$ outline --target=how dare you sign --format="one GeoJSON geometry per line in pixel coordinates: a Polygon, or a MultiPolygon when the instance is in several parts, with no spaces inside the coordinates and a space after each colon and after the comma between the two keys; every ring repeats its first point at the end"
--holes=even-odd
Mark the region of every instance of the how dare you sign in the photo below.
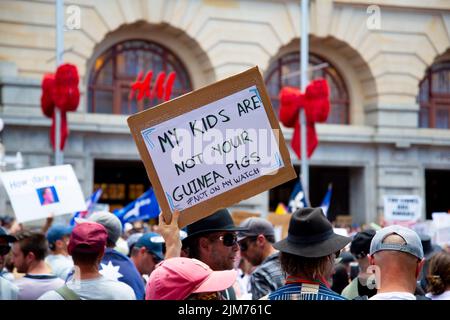
{"type": "Polygon", "coordinates": [[[171,213],[175,210],[181,211],[179,226],[182,227],[212,213],[221,208],[227,207],[292,179],[296,177],[278,122],[271,105],[259,69],[256,67],[249,70],[129,117],[128,123],[164,215],[169,221],[171,213]]]}

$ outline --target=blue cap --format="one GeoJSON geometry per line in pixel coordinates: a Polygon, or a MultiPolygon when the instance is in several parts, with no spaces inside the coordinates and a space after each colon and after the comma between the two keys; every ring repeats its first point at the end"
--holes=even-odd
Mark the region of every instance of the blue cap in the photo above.
{"type": "Polygon", "coordinates": [[[72,232],[73,226],[58,225],[54,225],[48,230],[47,235],[47,239],[49,243],[54,243],[58,240],[60,240],[65,236],[69,236],[72,232]]]}
{"type": "Polygon", "coordinates": [[[413,230],[403,226],[397,225],[392,225],[377,231],[371,242],[370,249],[370,256],[377,252],[387,250],[404,252],[413,255],[419,259],[423,259],[424,255],[423,248],[419,235],[413,230]],[[382,243],[387,236],[395,234],[403,238],[406,244],[394,244],[382,243]]]}
{"type": "Polygon", "coordinates": [[[139,248],[144,247],[150,252],[156,255],[159,259],[164,260],[163,247],[164,240],[160,234],[153,232],[148,232],[150,233],[146,233],[140,237],[134,246],[135,248],[139,248]]]}

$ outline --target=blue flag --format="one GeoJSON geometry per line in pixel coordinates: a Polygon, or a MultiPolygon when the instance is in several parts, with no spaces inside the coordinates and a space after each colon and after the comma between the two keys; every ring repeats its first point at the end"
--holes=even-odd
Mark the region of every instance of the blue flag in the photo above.
{"type": "Polygon", "coordinates": [[[288,204],[289,211],[292,213],[296,211],[297,209],[302,208],[308,207],[308,205],[309,201],[307,201],[302,185],[299,179],[297,182],[290,196],[288,204]]]}
{"type": "Polygon", "coordinates": [[[75,218],[84,218],[86,217],[88,213],[90,213],[98,202],[100,198],[102,193],[102,189],[100,188],[99,188],[91,195],[89,199],[87,199],[86,204],[87,210],[85,211],[80,211],[75,213],[72,218],[69,225],[74,226],[75,224],[75,218]]]}
{"type": "Polygon", "coordinates": [[[130,203],[126,206],[124,208],[115,210],[114,213],[121,221],[123,225],[128,222],[132,222],[140,220],[146,220],[158,217],[160,212],[160,208],[153,190],[151,187],[148,191],[147,191],[134,201],[130,203]]]}
{"type": "Polygon", "coordinates": [[[332,192],[332,185],[331,183],[328,185],[328,189],[326,194],[322,201],[322,203],[320,206],[322,209],[326,217],[330,204],[332,192]]]}

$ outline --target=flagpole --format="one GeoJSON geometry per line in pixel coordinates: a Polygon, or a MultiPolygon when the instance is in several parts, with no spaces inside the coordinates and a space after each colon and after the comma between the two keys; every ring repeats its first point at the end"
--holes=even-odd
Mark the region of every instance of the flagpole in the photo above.
{"type": "MultiPolygon", "coordinates": [[[[64,0],[56,0],[56,63],[56,67],[62,64],[63,60],[64,42],[64,36],[63,32],[64,22],[64,0]]],[[[64,157],[63,152],[60,148],[61,140],[61,136],[60,132],[61,126],[61,113],[58,107],[54,108],[55,116],[55,165],[61,165],[64,161],[64,157]]]]}
{"type": "MultiPolygon", "coordinates": [[[[308,84],[308,50],[309,52],[308,43],[308,37],[309,29],[308,31],[309,21],[309,0],[301,0],[301,26],[300,69],[300,80],[301,92],[304,92],[308,84]]],[[[306,203],[310,206],[309,197],[309,168],[307,155],[306,120],[305,111],[303,107],[300,110],[300,122],[301,128],[300,132],[301,148],[301,173],[300,178],[305,194],[306,203]]]]}

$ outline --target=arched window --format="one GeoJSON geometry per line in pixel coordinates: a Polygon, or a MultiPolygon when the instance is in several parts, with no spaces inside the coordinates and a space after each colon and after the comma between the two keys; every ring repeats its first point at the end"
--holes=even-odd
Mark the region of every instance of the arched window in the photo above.
{"type": "Polygon", "coordinates": [[[138,102],[134,99],[129,99],[131,83],[135,81],[138,73],[142,71],[144,75],[151,70],[153,71],[152,88],[155,80],[159,72],[164,71],[167,75],[172,71],[176,71],[176,79],[173,88],[171,98],[181,95],[192,90],[191,82],[188,74],[182,62],[168,49],[158,44],[144,40],[128,40],[123,42],[116,44],[100,55],[96,60],[90,73],[88,92],[88,111],[93,113],[122,114],[133,114],[146,108],[154,106],[162,102],[156,98],[149,99],[146,97],[142,100],[138,102]]]}
{"type": "Polygon", "coordinates": [[[437,128],[446,129],[450,128],[450,61],[441,62],[433,64],[427,71],[425,77],[421,82],[417,101],[420,106],[419,119],[419,127],[424,128],[437,128]]]}
{"type": "MultiPolygon", "coordinates": [[[[323,64],[328,63],[327,68],[317,69],[310,73],[310,79],[325,78],[328,82],[330,89],[330,96],[331,108],[327,123],[342,124],[349,124],[349,96],[344,82],[337,70],[331,63],[315,55],[309,54],[309,68],[323,64]]],[[[271,64],[268,70],[265,82],[274,108],[278,116],[279,113],[279,92],[283,86],[287,86],[300,87],[300,63],[299,52],[287,54],[278,59],[271,64]]]]}

